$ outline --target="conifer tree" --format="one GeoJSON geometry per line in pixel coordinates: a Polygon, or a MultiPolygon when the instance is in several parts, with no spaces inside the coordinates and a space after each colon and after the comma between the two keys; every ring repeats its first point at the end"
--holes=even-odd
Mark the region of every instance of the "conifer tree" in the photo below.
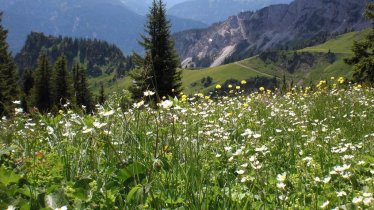
{"type": "Polygon", "coordinates": [[[368,3],[366,13],[366,17],[373,21],[373,26],[370,32],[364,40],[358,42],[354,42],[353,48],[352,49],[354,54],[353,58],[345,59],[345,62],[353,66],[355,72],[354,74],[354,78],[357,82],[362,83],[366,83],[374,86],[374,3],[368,3]]]}
{"type": "Polygon", "coordinates": [[[33,104],[39,111],[43,113],[46,112],[51,111],[53,104],[53,98],[51,88],[52,88],[51,79],[51,68],[45,54],[42,54],[39,58],[37,67],[35,71],[34,78],[34,86],[32,90],[32,100],[33,104]]]}
{"type": "Polygon", "coordinates": [[[8,45],[6,41],[8,31],[2,27],[2,17],[3,13],[0,11],[0,116],[6,115],[10,115],[13,111],[14,105],[11,103],[15,100],[18,100],[17,73],[16,66],[12,57],[8,49],[8,45]]]}
{"type": "Polygon", "coordinates": [[[98,99],[98,103],[102,105],[103,104],[104,104],[106,99],[105,98],[105,93],[104,86],[101,82],[100,90],[100,94],[98,99]]]}
{"type": "Polygon", "coordinates": [[[145,58],[141,58],[139,55],[134,53],[133,57],[136,68],[136,69],[130,72],[130,75],[133,79],[133,83],[131,87],[130,86],[130,91],[132,95],[133,98],[138,99],[144,96],[144,92],[148,90],[154,90],[154,85],[151,74],[152,74],[152,69],[150,52],[146,53],[145,58]]]}
{"type": "MultiPolygon", "coordinates": [[[[181,72],[176,70],[179,64],[179,59],[174,48],[174,42],[171,37],[170,32],[171,25],[169,19],[167,21],[165,5],[162,0],[153,0],[153,2],[148,15],[147,16],[147,22],[145,28],[147,35],[143,35],[140,43],[144,48],[146,52],[146,56],[144,60],[142,68],[143,72],[137,75],[140,77],[134,77],[134,85],[139,86],[136,88],[131,89],[136,91],[147,89],[155,91],[158,97],[169,96],[177,96],[181,91],[181,72]],[[145,81],[138,81],[142,79],[145,81]]],[[[139,93],[133,93],[137,97],[139,93]]]]}
{"type": "Polygon", "coordinates": [[[33,71],[29,69],[26,69],[23,74],[21,83],[22,87],[22,93],[23,91],[22,98],[22,107],[25,112],[28,112],[29,104],[30,106],[29,100],[30,102],[31,91],[34,85],[33,71]]]}
{"type": "Polygon", "coordinates": [[[68,102],[66,101],[71,101],[71,95],[72,97],[70,83],[70,77],[69,73],[67,69],[67,62],[65,56],[61,56],[56,62],[55,66],[54,85],[54,99],[56,105],[57,103],[58,107],[60,107],[65,104],[68,102]]]}
{"type": "Polygon", "coordinates": [[[30,96],[32,88],[33,88],[34,84],[33,71],[30,69],[28,69],[24,71],[22,78],[22,89],[23,93],[27,96],[30,96]]]}
{"type": "Polygon", "coordinates": [[[92,101],[92,97],[90,92],[88,88],[88,85],[86,76],[86,72],[84,68],[78,64],[76,65],[75,65],[73,69],[74,89],[75,101],[77,105],[81,107],[83,106],[85,107],[85,111],[89,113],[92,112],[93,108],[92,101]]]}

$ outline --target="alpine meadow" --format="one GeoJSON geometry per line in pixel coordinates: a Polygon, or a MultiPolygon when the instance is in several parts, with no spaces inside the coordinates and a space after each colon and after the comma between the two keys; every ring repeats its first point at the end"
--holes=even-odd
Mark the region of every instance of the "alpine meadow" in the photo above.
{"type": "Polygon", "coordinates": [[[61,1],[0,0],[0,209],[13,210],[89,210],[137,209],[178,210],[295,209],[372,210],[374,202],[374,2],[370,0],[253,0],[239,1],[153,0],[148,2],[128,0],[61,1]],[[125,54],[124,49],[132,49],[132,54],[125,54]]]}

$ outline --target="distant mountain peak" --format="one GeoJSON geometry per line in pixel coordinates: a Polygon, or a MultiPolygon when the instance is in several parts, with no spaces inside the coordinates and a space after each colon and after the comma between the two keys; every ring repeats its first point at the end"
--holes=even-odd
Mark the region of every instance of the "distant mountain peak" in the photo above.
{"type": "Polygon", "coordinates": [[[188,18],[204,22],[210,24],[215,22],[224,21],[228,16],[238,14],[236,13],[247,11],[254,11],[273,4],[289,3],[293,0],[191,0],[180,3],[174,6],[169,10],[169,14],[185,18],[188,18]]]}
{"type": "Polygon", "coordinates": [[[176,47],[181,57],[181,59],[194,66],[214,66],[222,64],[229,60],[236,60],[265,51],[265,50],[282,46],[291,46],[295,47],[307,42],[317,42],[327,35],[335,33],[341,33],[347,30],[356,30],[365,28],[371,26],[370,22],[364,19],[363,15],[366,3],[365,0],[297,0],[288,5],[277,5],[269,6],[255,12],[245,12],[230,17],[224,22],[215,24],[206,29],[196,30],[192,30],[175,34],[176,42],[176,47]]]}
{"type": "MultiPolygon", "coordinates": [[[[58,36],[59,35],[74,37],[91,38],[95,38],[114,43],[123,51],[129,53],[133,51],[142,52],[142,47],[138,45],[137,40],[140,39],[140,34],[144,32],[145,17],[136,13],[124,4],[124,2],[136,2],[141,3],[148,0],[34,0],[0,0],[0,11],[4,11],[3,25],[9,30],[8,39],[11,49],[15,53],[19,52],[25,42],[27,35],[33,31],[44,32],[45,34],[58,36]]],[[[173,32],[194,28],[200,28],[207,26],[200,22],[176,17],[171,17],[172,27],[173,32]]]]}

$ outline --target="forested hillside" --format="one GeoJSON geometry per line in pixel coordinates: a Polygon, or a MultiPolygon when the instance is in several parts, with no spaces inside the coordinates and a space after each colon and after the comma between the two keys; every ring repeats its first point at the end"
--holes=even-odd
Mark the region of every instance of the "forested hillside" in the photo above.
{"type": "Polygon", "coordinates": [[[119,48],[112,44],[107,43],[107,42],[94,39],[75,39],[68,37],[61,37],[47,36],[42,33],[36,33],[34,32],[29,35],[25,44],[20,53],[16,55],[15,60],[19,69],[22,71],[26,69],[32,69],[36,66],[38,58],[41,54],[45,54],[53,64],[59,56],[64,55],[67,59],[69,68],[71,68],[74,63],[80,63],[84,65],[87,70],[88,75],[92,77],[97,77],[102,75],[115,73],[115,77],[122,77],[125,71],[131,69],[132,65],[131,58],[124,56],[122,52],[119,48]]]}

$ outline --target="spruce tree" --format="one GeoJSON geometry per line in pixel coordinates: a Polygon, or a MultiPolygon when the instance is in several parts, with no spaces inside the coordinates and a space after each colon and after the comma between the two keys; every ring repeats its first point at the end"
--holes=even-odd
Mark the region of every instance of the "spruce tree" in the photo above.
{"type": "Polygon", "coordinates": [[[106,99],[105,98],[105,93],[104,86],[101,82],[100,89],[100,94],[98,99],[98,103],[102,105],[104,104],[106,99]]]}
{"type": "Polygon", "coordinates": [[[34,86],[32,90],[32,100],[33,104],[40,112],[44,113],[50,111],[51,111],[53,104],[53,98],[51,88],[52,88],[51,79],[51,68],[45,54],[42,54],[39,58],[37,67],[35,71],[34,78],[34,86]]]}
{"type": "Polygon", "coordinates": [[[76,104],[80,107],[84,106],[87,113],[89,113],[93,111],[92,97],[88,87],[88,84],[86,76],[86,72],[84,68],[78,64],[74,66],[73,70],[74,90],[75,100],[76,104]]]}
{"type": "Polygon", "coordinates": [[[151,57],[149,52],[145,54],[145,58],[141,58],[138,54],[134,54],[133,56],[135,65],[137,66],[136,69],[130,72],[130,75],[133,79],[133,83],[131,87],[130,86],[130,91],[132,95],[133,98],[138,99],[143,97],[144,96],[144,92],[148,90],[154,90],[154,85],[151,74],[152,74],[152,65],[150,65],[151,61],[151,57]]]}
{"type": "Polygon", "coordinates": [[[71,101],[71,95],[72,97],[70,83],[70,77],[69,73],[67,69],[67,62],[65,56],[61,56],[56,62],[55,66],[54,85],[54,89],[53,87],[54,93],[54,98],[55,104],[57,104],[59,108],[60,108],[69,101],[71,101]]]}
{"type": "Polygon", "coordinates": [[[22,107],[25,112],[29,112],[28,111],[30,105],[29,100],[30,102],[31,92],[31,91],[34,85],[33,71],[29,69],[26,69],[23,74],[21,83],[22,87],[22,93],[23,91],[21,103],[22,101],[22,107]]]}
{"type": "Polygon", "coordinates": [[[9,115],[13,112],[14,106],[12,102],[19,99],[18,93],[17,80],[17,73],[16,66],[10,52],[9,51],[9,47],[6,41],[8,31],[2,27],[2,17],[3,13],[0,11],[0,116],[9,115]]]}
{"type": "MultiPolygon", "coordinates": [[[[174,42],[170,34],[171,25],[169,19],[167,21],[165,5],[162,0],[153,0],[153,2],[148,15],[147,16],[147,22],[145,26],[145,31],[147,34],[142,36],[142,40],[140,43],[144,48],[146,52],[146,56],[144,60],[142,68],[143,72],[137,75],[141,77],[133,77],[134,81],[134,85],[138,85],[138,88],[131,88],[134,90],[142,90],[147,89],[155,91],[158,97],[169,96],[177,96],[181,91],[181,72],[177,70],[179,63],[179,59],[174,48],[174,42]],[[138,80],[143,79],[143,82],[138,80]]],[[[139,96],[139,93],[132,93],[136,96],[139,96]]]]}
{"type": "Polygon", "coordinates": [[[346,63],[353,65],[354,72],[354,78],[357,82],[362,83],[366,83],[370,85],[374,86],[374,3],[368,3],[366,14],[367,18],[373,21],[373,26],[370,32],[364,40],[358,42],[354,42],[353,48],[352,48],[354,55],[353,57],[345,60],[346,63]]]}
{"type": "Polygon", "coordinates": [[[30,96],[32,88],[33,88],[34,84],[33,71],[30,69],[28,69],[24,71],[22,78],[22,89],[23,93],[27,96],[30,96]]]}

